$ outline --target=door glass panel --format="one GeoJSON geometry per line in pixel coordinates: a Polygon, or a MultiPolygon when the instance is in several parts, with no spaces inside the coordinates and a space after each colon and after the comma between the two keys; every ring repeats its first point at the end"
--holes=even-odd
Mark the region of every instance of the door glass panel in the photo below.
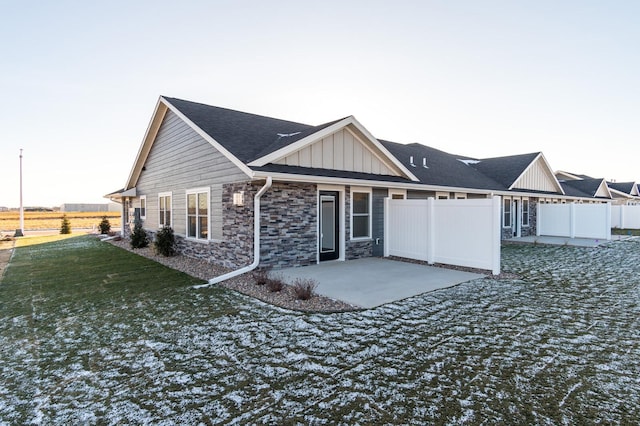
{"type": "Polygon", "coordinates": [[[321,201],[321,252],[330,252],[335,251],[335,239],[334,235],[335,225],[335,202],[333,198],[325,198],[323,197],[321,201]]]}

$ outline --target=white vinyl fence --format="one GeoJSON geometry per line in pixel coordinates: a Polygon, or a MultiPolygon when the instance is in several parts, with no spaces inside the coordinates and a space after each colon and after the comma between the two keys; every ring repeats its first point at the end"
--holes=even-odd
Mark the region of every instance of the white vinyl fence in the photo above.
{"type": "Polygon", "coordinates": [[[493,274],[500,274],[500,197],[494,197],[490,199],[439,200],[431,198],[427,200],[403,200],[385,199],[385,256],[396,256],[425,261],[430,264],[439,263],[491,270],[493,274]]]}
{"type": "Polygon", "coordinates": [[[616,205],[611,207],[611,224],[612,228],[629,229],[640,229],[640,205],[616,205]]]}
{"type": "Polygon", "coordinates": [[[580,204],[576,203],[562,204],[547,204],[539,203],[537,213],[537,236],[554,236],[574,238],[583,238],[611,240],[611,203],[591,204],[580,204]]]}

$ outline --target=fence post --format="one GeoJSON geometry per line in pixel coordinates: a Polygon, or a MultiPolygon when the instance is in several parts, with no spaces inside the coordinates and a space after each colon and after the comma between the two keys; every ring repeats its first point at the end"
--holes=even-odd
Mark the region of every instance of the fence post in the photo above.
{"type": "Polygon", "coordinates": [[[492,236],[491,245],[492,243],[492,273],[496,275],[500,274],[501,252],[501,197],[497,196],[492,196],[492,225],[491,223],[492,230],[491,232],[492,236]]]}
{"type": "Polygon", "coordinates": [[[570,208],[569,212],[570,216],[570,228],[569,237],[571,238],[575,238],[576,218],[576,206],[575,202],[571,202],[573,203],[570,203],[570,208]]]}
{"type": "Polygon", "coordinates": [[[538,198],[538,202],[536,206],[536,236],[541,236],[542,218],[542,213],[541,215],[542,209],[542,204],[543,204],[538,198]]]}
{"type": "Polygon", "coordinates": [[[611,240],[611,220],[612,206],[610,202],[605,203],[607,207],[606,218],[606,226],[605,231],[607,236],[607,240],[611,240]]]}
{"type": "Polygon", "coordinates": [[[435,254],[435,238],[434,234],[435,222],[435,205],[434,207],[435,200],[432,196],[427,199],[427,260],[428,264],[434,264],[435,254]]]}
{"type": "Polygon", "coordinates": [[[384,218],[384,228],[383,251],[384,249],[383,256],[385,257],[389,257],[389,249],[390,251],[389,244],[389,230],[390,198],[385,196],[384,201],[384,212],[383,210],[384,218]]]}

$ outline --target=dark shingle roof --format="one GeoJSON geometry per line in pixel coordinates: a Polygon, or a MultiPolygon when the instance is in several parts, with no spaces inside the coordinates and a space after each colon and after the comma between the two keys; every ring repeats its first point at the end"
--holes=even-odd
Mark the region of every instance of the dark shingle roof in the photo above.
{"type": "MultiPolygon", "coordinates": [[[[162,97],[169,103],[241,161],[246,164],[289,145],[338,122],[338,120],[315,126],[262,116],[169,97],[162,97]]],[[[379,141],[409,170],[424,184],[440,186],[502,191],[507,190],[539,153],[476,160],[468,157],[453,155],[440,150],[415,143],[406,145],[388,141],[379,141]],[[410,156],[413,156],[415,167],[410,164],[410,156]],[[423,167],[423,158],[427,159],[427,168],[423,167]],[[462,159],[474,161],[464,163],[462,159]]],[[[400,177],[313,168],[269,164],[263,167],[256,167],[252,169],[276,172],[397,182],[411,182],[410,180],[400,177]]]]}
{"type": "Polygon", "coordinates": [[[281,145],[285,146],[298,140],[318,130],[321,126],[314,126],[262,116],[188,101],[167,97],[162,97],[210,136],[220,143],[236,157],[244,163],[248,163],[262,156],[264,152],[271,152],[281,145]],[[266,149],[272,146],[276,148],[270,151],[266,149]]]}
{"type": "Polygon", "coordinates": [[[635,184],[635,182],[607,182],[607,185],[611,188],[624,193],[627,194],[631,194],[633,187],[635,184]]]}
{"type": "Polygon", "coordinates": [[[540,152],[526,154],[482,159],[478,162],[470,165],[475,169],[485,175],[490,177],[501,184],[506,188],[510,188],[526,169],[535,159],[540,154],[540,152]]]}
{"type": "Polygon", "coordinates": [[[570,180],[562,181],[561,184],[567,195],[576,196],[582,196],[595,197],[597,192],[599,188],[602,183],[603,179],[590,178],[586,179],[583,178],[582,180],[570,180]],[[586,195],[579,195],[584,194],[586,195]]]}
{"type": "Polygon", "coordinates": [[[497,190],[506,190],[505,186],[488,177],[472,167],[460,161],[458,157],[440,150],[415,143],[406,145],[388,141],[379,140],[385,147],[424,184],[466,188],[497,190]],[[413,156],[415,167],[410,164],[410,156],[413,156]],[[426,158],[427,168],[423,167],[423,158],[426,158]]]}

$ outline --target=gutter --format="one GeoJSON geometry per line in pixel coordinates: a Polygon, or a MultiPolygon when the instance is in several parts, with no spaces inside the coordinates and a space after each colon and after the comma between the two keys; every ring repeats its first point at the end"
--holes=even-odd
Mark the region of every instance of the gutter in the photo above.
{"type": "Polygon", "coordinates": [[[260,201],[261,197],[272,185],[272,177],[267,175],[265,184],[254,197],[254,255],[252,264],[208,280],[208,283],[194,286],[194,288],[202,288],[210,286],[254,270],[259,265],[260,257],[260,201]]]}

